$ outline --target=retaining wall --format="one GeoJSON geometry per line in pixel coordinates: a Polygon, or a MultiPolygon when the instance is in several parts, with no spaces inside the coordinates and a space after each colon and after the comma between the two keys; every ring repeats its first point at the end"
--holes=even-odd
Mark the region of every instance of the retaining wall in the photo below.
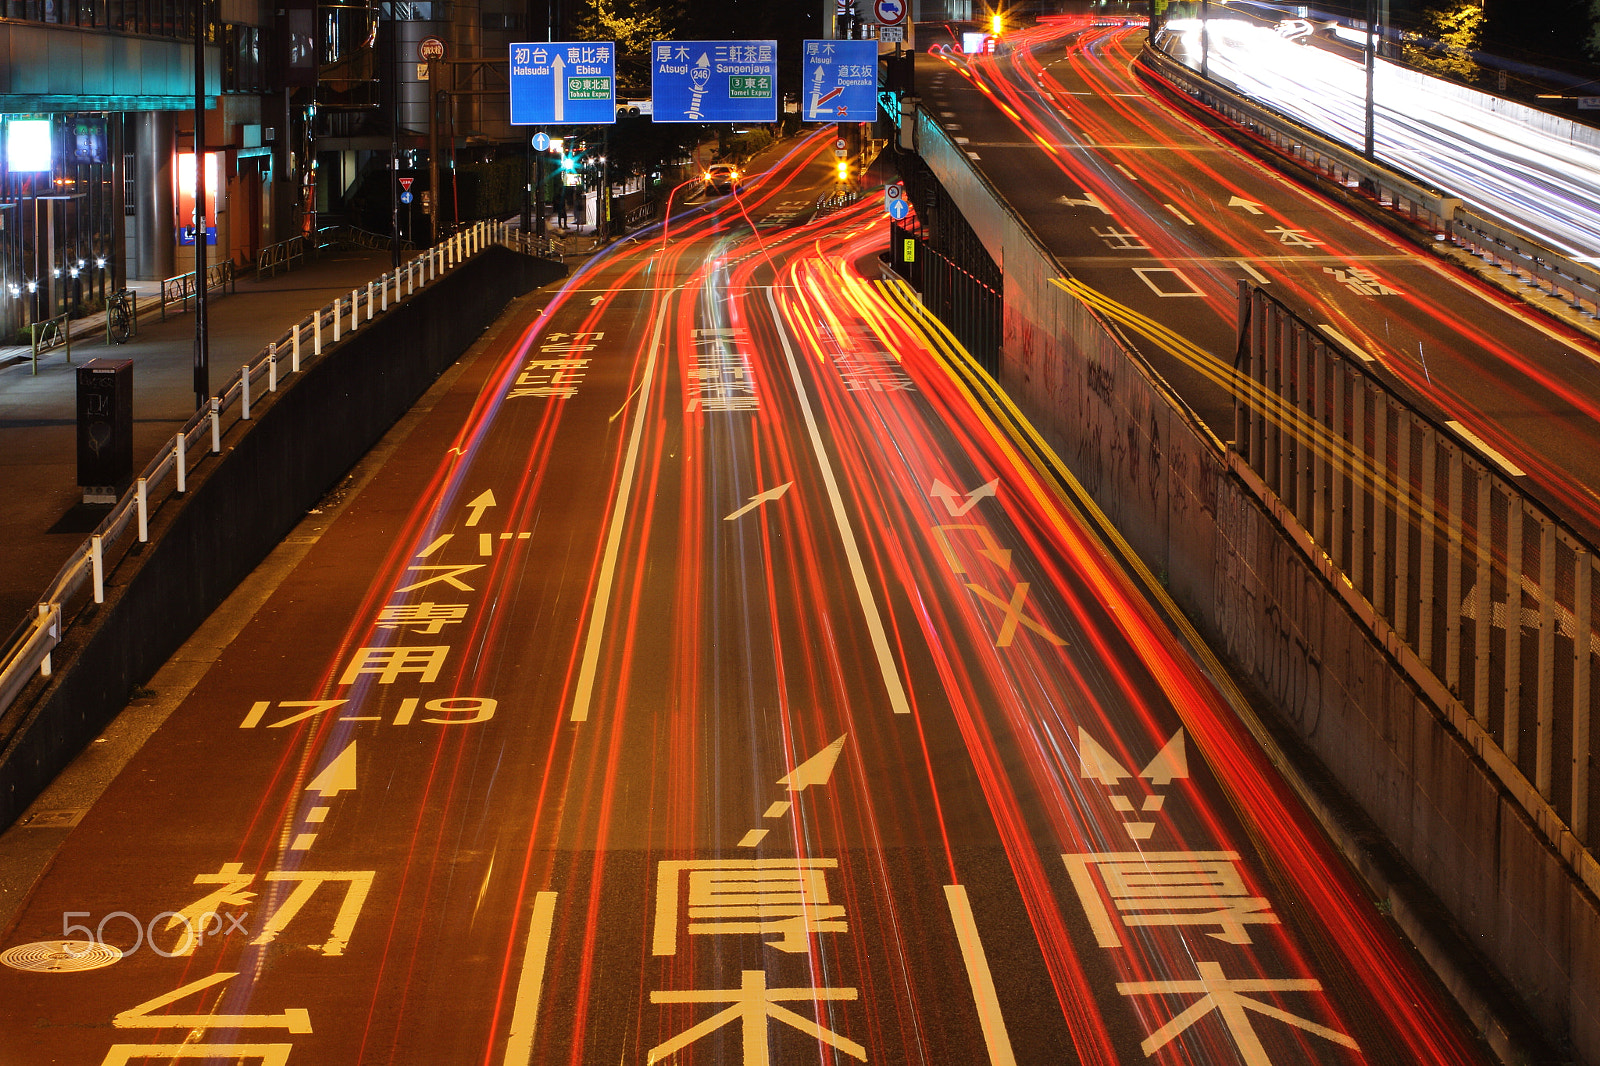
{"type": "Polygon", "coordinates": [[[108,584],[105,600],[73,626],[55,652],[55,673],[17,701],[24,717],[0,754],[0,830],[9,825],[125,705],[131,691],[152,676],[238,584],[477,338],[514,297],[567,274],[564,266],[494,245],[330,348],[290,388],[260,399],[247,432],[230,431],[220,456],[199,464],[181,501],[164,505],[152,518],[151,538],[143,553],[129,558],[108,584]]]}
{"type": "MultiPolygon", "coordinates": [[[[919,115],[918,148],[1003,269],[1005,314],[999,381],[1048,437],[1075,474],[1230,667],[1274,704],[1284,726],[1310,750],[1444,907],[1469,942],[1503,978],[1552,1043],[1570,1046],[1577,1061],[1600,1065],[1600,907],[1438,708],[1428,703],[1241,480],[1231,473],[1223,445],[1087,307],[1051,281],[1066,273],[935,123],[919,115]]],[[[1491,990],[1460,965],[1460,952],[1433,938],[1437,925],[1416,921],[1418,905],[1402,888],[1379,884],[1396,916],[1497,1049],[1510,1057],[1517,1038],[1502,1029],[1491,990]]],[[[1353,860],[1373,874],[1353,837],[1342,840],[1353,860]]]]}

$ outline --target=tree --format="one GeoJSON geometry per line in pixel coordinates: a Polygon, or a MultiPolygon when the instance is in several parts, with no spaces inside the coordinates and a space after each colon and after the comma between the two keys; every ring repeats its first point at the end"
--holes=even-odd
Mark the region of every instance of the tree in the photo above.
{"type": "Polygon", "coordinates": [[[1471,81],[1479,70],[1473,54],[1479,46],[1485,13],[1477,0],[1459,0],[1448,7],[1431,7],[1425,10],[1422,33],[1407,32],[1403,36],[1403,54],[1407,63],[1422,70],[1471,81]]]}
{"type": "Polygon", "coordinates": [[[670,33],[678,28],[659,6],[643,7],[634,0],[593,0],[593,5],[579,18],[576,28],[580,40],[614,40],[618,99],[649,97],[651,85],[649,51],[652,41],[669,39],[670,33]]]}

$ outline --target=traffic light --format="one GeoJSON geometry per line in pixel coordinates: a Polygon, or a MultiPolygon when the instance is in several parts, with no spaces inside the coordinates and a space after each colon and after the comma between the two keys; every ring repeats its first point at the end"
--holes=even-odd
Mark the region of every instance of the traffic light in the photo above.
{"type": "Polygon", "coordinates": [[[842,184],[847,184],[851,179],[851,165],[849,160],[845,158],[841,158],[836,161],[836,180],[842,184]]]}

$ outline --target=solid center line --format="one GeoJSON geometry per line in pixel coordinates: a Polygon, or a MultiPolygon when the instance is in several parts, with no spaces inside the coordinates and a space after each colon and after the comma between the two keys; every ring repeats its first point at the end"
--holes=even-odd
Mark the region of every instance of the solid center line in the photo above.
{"type": "Polygon", "coordinates": [[[894,714],[910,714],[909,700],[890,648],[885,628],[870,585],[851,524],[807,394],[794,351],[782,323],[782,316],[772,292],[768,289],[767,298],[792,377],[797,398],[805,420],[809,437],[823,478],[837,527],[850,567],[856,592],[869,629],[874,650],[894,714]]]}
{"type": "Polygon", "coordinates": [[[658,313],[642,378],[627,452],[612,510],[605,551],[585,639],[584,653],[569,721],[578,722],[587,721],[594,686],[600,648],[614,582],[623,529],[630,503],[638,457],[643,436],[645,416],[648,410],[649,393],[656,367],[664,321],[668,306],[664,301],[658,313]]]}
{"type": "Polygon", "coordinates": [[[557,892],[545,891],[536,894],[517,990],[504,1061],[505,1066],[529,1066],[551,936],[557,892]]]}
{"type": "Polygon", "coordinates": [[[999,1004],[996,990],[965,887],[959,884],[945,886],[945,893],[975,1001],[990,1061],[995,1066],[1014,1066],[1016,1062],[999,1004]]]}

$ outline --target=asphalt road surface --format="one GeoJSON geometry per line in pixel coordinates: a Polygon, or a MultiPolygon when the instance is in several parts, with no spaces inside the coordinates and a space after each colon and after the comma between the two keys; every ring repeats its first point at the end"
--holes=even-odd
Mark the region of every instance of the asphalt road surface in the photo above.
{"type": "Polygon", "coordinates": [[[525,301],[403,440],[66,839],[0,945],[0,1063],[122,1063],[178,1060],[288,1064],[913,1063],[1469,1063],[1485,1061],[1473,1037],[1251,742],[1237,694],[1023,431],[902,288],[859,274],[887,232],[878,196],[811,223],[794,206],[827,191],[830,136],[805,141],[736,196],[677,210],[666,227],[594,262],[554,298],[525,301]]]}
{"type": "Polygon", "coordinates": [[[1009,35],[1008,53],[1000,56],[918,56],[918,85],[924,104],[1057,257],[1084,297],[1119,322],[1125,334],[1223,441],[1232,435],[1232,395],[1225,383],[1236,346],[1238,284],[1262,285],[1438,420],[1456,423],[1489,463],[1593,539],[1600,535],[1600,345],[1260,164],[1160,95],[1134,69],[1146,32],[1061,20],[1009,35]],[[1167,328],[1203,351],[1200,357],[1160,340],[1167,328]]]}

